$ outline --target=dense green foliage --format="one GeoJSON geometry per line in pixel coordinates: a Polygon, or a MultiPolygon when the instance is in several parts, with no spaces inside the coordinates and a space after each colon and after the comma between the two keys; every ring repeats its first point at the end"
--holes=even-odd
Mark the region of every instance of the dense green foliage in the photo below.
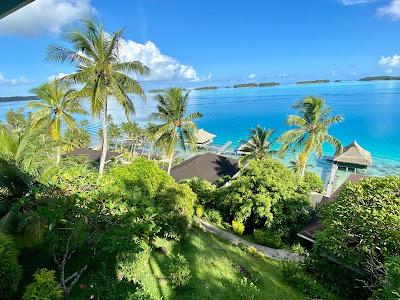
{"type": "Polygon", "coordinates": [[[282,245],[282,240],[281,235],[277,233],[271,232],[271,230],[265,229],[254,229],[253,235],[255,242],[261,245],[262,245],[274,248],[280,248],[282,245]]]}
{"type": "Polygon", "coordinates": [[[296,287],[300,290],[305,294],[313,299],[333,300],[338,298],[335,296],[323,286],[314,278],[310,274],[306,272],[304,266],[299,263],[286,261],[282,264],[283,266],[283,274],[286,281],[296,287]]]}
{"type": "Polygon", "coordinates": [[[375,291],[373,295],[374,299],[381,300],[392,300],[400,298],[400,257],[390,257],[387,261],[385,265],[385,273],[381,281],[381,287],[375,291]]]}
{"type": "Polygon", "coordinates": [[[187,261],[183,255],[179,254],[174,258],[171,261],[169,269],[169,276],[168,274],[170,284],[172,288],[179,288],[184,286],[187,285],[190,279],[190,272],[189,265],[187,261]]]}
{"type": "Polygon", "coordinates": [[[317,239],[316,248],[318,252],[324,252],[333,255],[343,262],[360,266],[370,255],[379,255],[386,257],[400,253],[400,242],[399,238],[400,218],[400,197],[399,193],[400,185],[400,178],[396,177],[388,177],[384,178],[368,178],[356,183],[347,183],[335,201],[323,210],[322,215],[322,221],[326,228],[318,234],[317,239]]]}
{"type": "Polygon", "coordinates": [[[42,269],[39,270],[33,275],[34,279],[32,283],[27,286],[24,294],[22,298],[24,300],[53,300],[62,298],[62,290],[57,282],[55,278],[55,272],[51,270],[42,269]]]}
{"type": "Polygon", "coordinates": [[[304,177],[303,179],[304,183],[308,186],[309,190],[317,192],[322,192],[324,189],[324,184],[323,180],[319,176],[314,173],[310,172],[306,172],[304,177]]]}
{"type": "Polygon", "coordinates": [[[262,159],[251,161],[247,167],[243,169],[240,176],[231,181],[230,185],[222,188],[220,208],[223,213],[224,218],[229,221],[234,219],[239,220],[245,224],[246,230],[251,232],[255,228],[265,228],[278,235],[285,241],[289,241],[294,238],[298,231],[309,218],[309,214],[308,209],[310,205],[309,194],[308,188],[300,181],[298,176],[294,174],[278,161],[268,157],[262,159]]]}
{"type": "Polygon", "coordinates": [[[245,227],[243,223],[239,221],[235,220],[232,220],[232,228],[233,232],[239,235],[242,235],[245,229],[245,227]]]}
{"type": "Polygon", "coordinates": [[[0,232],[0,298],[5,299],[9,298],[16,290],[18,286],[19,282],[21,278],[22,270],[17,260],[19,254],[16,248],[13,238],[0,232]]]}

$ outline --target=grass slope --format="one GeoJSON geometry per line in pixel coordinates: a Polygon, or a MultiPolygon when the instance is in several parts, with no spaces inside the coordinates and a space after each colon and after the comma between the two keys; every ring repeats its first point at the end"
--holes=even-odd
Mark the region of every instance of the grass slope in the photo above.
{"type": "Polygon", "coordinates": [[[239,283],[243,277],[251,278],[260,291],[254,299],[304,299],[304,296],[284,282],[278,262],[265,258],[252,256],[238,247],[230,244],[209,233],[205,233],[198,229],[194,229],[188,238],[179,243],[165,242],[161,244],[168,249],[168,256],[180,253],[188,260],[191,271],[191,278],[188,285],[173,292],[169,287],[168,283],[164,278],[167,271],[167,265],[168,257],[158,253],[153,254],[149,264],[149,271],[155,275],[147,278],[144,282],[154,298],[175,299],[250,299],[244,295],[249,289],[239,283]]]}

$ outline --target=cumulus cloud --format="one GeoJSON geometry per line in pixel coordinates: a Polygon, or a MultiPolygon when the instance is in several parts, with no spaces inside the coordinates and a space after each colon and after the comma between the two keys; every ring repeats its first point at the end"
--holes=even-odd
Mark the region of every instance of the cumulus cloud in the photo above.
{"type": "Polygon", "coordinates": [[[388,5],[381,7],[377,10],[378,15],[385,17],[385,16],[388,17],[393,20],[396,21],[400,20],[400,0],[392,0],[388,5]]]}
{"type": "Polygon", "coordinates": [[[52,75],[48,77],[48,81],[54,81],[55,79],[59,79],[67,75],[70,75],[67,73],[61,73],[63,72],[59,73],[56,75],[52,75]]]}
{"type": "Polygon", "coordinates": [[[286,73],[282,73],[278,74],[278,77],[286,77],[287,76],[286,73]]]}
{"type": "Polygon", "coordinates": [[[342,0],[343,5],[347,6],[352,5],[362,4],[377,1],[375,0],[342,0]]]}
{"type": "Polygon", "coordinates": [[[17,78],[11,79],[5,77],[4,75],[0,73],[0,86],[10,86],[23,85],[32,83],[32,81],[24,77],[17,78]]]}
{"type": "Polygon", "coordinates": [[[336,76],[336,70],[331,70],[331,74],[332,76],[336,76]]]}
{"type": "Polygon", "coordinates": [[[86,16],[94,12],[94,8],[90,4],[90,0],[37,0],[28,5],[0,20],[0,35],[12,35],[35,36],[48,32],[57,34],[61,32],[62,27],[71,23],[76,20],[86,16]]]}
{"type": "Polygon", "coordinates": [[[247,77],[250,79],[255,79],[256,78],[256,74],[252,73],[254,74],[251,74],[247,77]]]}
{"type": "Polygon", "coordinates": [[[381,57],[378,63],[384,70],[385,68],[386,73],[391,73],[395,70],[393,69],[399,69],[400,67],[400,55],[394,54],[396,55],[384,57],[384,56],[381,57]]]}
{"type": "Polygon", "coordinates": [[[144,44],[141,44],[131,40],[123,40],[120,49],[120,56],[123,61],[127,61],[138,60],[151,69],[151,76],[142,79],[147,80],[176,80],[199,81],[200,77],[197,75],[197,71],[191,66],[184,65],[175,59],[167,55],[163,54],[157,46],[153,42],[149,41],[144,44]]]}

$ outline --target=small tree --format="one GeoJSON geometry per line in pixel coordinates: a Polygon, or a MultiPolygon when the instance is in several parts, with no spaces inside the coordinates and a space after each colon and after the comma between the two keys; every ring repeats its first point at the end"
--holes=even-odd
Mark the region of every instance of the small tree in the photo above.
{"type": "Polygon", "coordinates": [[[22,274],[22,269],[17,260],[19,254],[17,250],[12,237],[0,232],[0,299],[11,299],[12,294],[16,291],[22,274]]]}
{"type": "Polygon", "coordinates": [[[55,271],[51,270],[43,269],[39,269],[41,270],[36,271],[33,276],[34,278],[33,282],[28,285],[22,298],[24,300],[50,300],[61,299],[63,292],[55,278],[55,271]]]}

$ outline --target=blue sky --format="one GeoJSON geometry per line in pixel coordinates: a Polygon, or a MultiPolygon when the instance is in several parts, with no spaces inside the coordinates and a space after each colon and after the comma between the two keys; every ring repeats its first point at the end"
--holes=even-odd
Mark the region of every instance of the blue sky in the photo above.
{"type": "Polygon", "coordinates": [[[176,85],[199,86],[212,84],[223,85],[246,81],[269,81],[292,82],[299,80],[324,78],[333,79],[357,79],[361,76],[383,74],[399,74],[400,64],[400,0],[306,0],[302,1],[288,0],[271,1],[175,0],[120,0],[116,1],[96,0],[39,0],[0,21],[0,96],[29,94],[29,89],[61,73],[73,72],[72,66],[55,64],[43,61],[47,45],[62,42],[60,32],[72,27],[83,16],[92,15],[102,22],[109,32],[125,26],[124,59],[139,59],[150,66],[153,71],[152,77],[144,80],[144,86],[149,87],[176,85]]]}

